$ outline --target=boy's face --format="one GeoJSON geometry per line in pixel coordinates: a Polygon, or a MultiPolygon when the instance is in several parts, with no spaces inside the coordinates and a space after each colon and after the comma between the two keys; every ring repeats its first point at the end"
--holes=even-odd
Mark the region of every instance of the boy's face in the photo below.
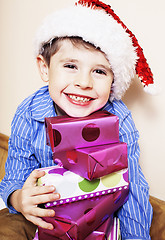
{"type": "Polygon", "coordinates": [[[93,49],[88,49],[82,46],[75,46],[68,40],[63,40],[59,49],[51,58],[49,67],[45,68],[47,76],[46,76],[49,80],[49,91],[51,97],[58,107],[64,113],[72,117],[81,117],[86,116],[96,111],[103,107],[106,103],[109,97],[111,86],[113,79],[113,74],[110,68],[110,65],[104,54],[101,51],[93,49]]]}

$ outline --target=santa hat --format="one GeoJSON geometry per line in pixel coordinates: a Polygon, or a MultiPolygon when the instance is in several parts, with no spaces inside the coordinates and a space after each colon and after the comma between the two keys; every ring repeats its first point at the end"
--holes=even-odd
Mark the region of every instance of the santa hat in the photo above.
{"type": "Polygon", "coordinates": [[[124,24],[111,8],[111,7],[97,0],[80,0],[74,6],[60,10],[48,16],[44,21],[38,30],[35,40],[35,55],[41,54],[44,45],[50,42],[55,38],[60,37],[81,37],[84,41],[92,43],[96,48],[100,47],[101,51],[105,53],[114,74],[114,81],[112,85],[112,92],[110,96],[110,100],[116,99],[119,100],[123,95],[130,85],[132,79],[136,73],[144,86],[145,91],[153,93],[153,79],[153,75],[144,56],[142,48],[139,45],[135,36],[124,24]]]}

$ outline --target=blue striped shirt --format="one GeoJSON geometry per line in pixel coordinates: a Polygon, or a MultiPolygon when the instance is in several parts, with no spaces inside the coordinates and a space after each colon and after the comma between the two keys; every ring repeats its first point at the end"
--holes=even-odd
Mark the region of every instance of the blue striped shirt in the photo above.
{"type": "MultiPolygon", "coordinates": [[[[32,95],[23,101],[21,105],[18,108],[13,119],[11,129],[11,135],[9,139],[9,145],[8,156],[5,168],[6,174],[0,185],[0,193],[4,201],[9,208],[11,213],[17,213],[13,207],[8,205],[7,199],[11,193],[16,190],[22,188],[25,181],[32,171],[37,168],[51,166],[54,164],[52,160],[52,152],[50,147],[46,145],[46,138],[44,122],[45,117],[49,117],[56,116],[56,114],[54,106],[48,90],[48,86],[44,86],[32,95]]],[[[122,101],[113,101],[112,103],[108,102],[103,109],[108,111],[118,116],[119,118],[119,129],[120,141],[128,143],[128,153],[129,175],[130,186],[129,199],[118,212],[118,216],[120,220],[122,239],[150,239],[149,233],[152,216],[152,208],[149,202],[149,188],[138,162],[139,156],[139,147],[138,142],[139,134],[132,119],[131,113],[127,108],[122,101]]]]}

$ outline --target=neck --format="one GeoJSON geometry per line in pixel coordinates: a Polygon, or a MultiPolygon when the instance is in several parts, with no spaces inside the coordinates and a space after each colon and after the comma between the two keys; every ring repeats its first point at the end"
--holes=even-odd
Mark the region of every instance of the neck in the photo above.
{"type": "Polygon", "coordinates": [[[62,110],[64,109],[61,109],[55,102],[54,105],[57,116],[62,116],[67,114],[62,110]]]}

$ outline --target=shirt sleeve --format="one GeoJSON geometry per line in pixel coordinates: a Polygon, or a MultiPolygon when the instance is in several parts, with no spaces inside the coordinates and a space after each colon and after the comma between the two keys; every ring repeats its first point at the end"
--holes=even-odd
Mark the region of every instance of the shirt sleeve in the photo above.
{"type": "Polygon", "coordinates": [[[39,163],[35,157],[33,149],[31,142],[31,137],[33,136],[32,129],[31,119],[25,115],[28,113],[20,114],[18,109],[13,119],[11,129],[11,135],[9,139],[8,154],[8,156],[5,167],[5,176],[1,183],[0,184],[0,194],[6,205],[11,213],[17,213],[17,212],[12,206],[8,204],[8,198],[11,193],[18,189],[22,188],[25,181],[30,174],[34,169],[39,167],[39,163]]]}
{"type": "Polygon", "coordinates": [[[129,177],[130,185],[129,192],[129,196],[128,200],[118,212],[118,216],[120,220],[122,239],[126,240],[127,239],[150,239],[150,234],[149,236],[151,222],[152,218],[152,208],[149,201],[149,187],[142,172],[141,168],[139,164],[139,158],[140,152],[138,143],[139,135],[138,131],[137,131],[135,126],[130,112],[128,110],[128,114],[121,120],[120,125],[120,140],[127,143],[128,151],[128,157],[129,177]]]}

